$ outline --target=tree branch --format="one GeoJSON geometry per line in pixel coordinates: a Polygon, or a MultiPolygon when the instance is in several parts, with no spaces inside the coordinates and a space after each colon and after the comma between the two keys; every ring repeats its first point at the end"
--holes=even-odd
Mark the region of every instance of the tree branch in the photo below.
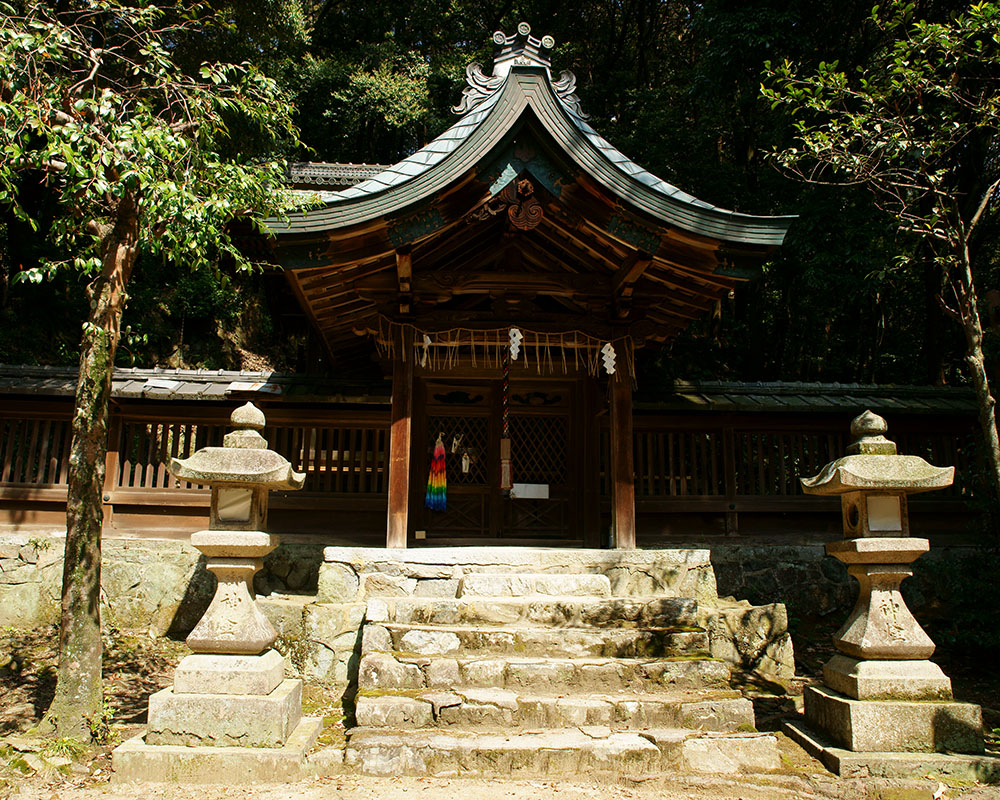
{"type": "Polygon", "coordinates": [[[71,86],[67,91],[70,94],[75,93],[78,87],[82,87],[89,83],[93,82],[97,72],[103,63],[103,59],[100,58],[104,51],[99,48],[89,50],[88,58],[92,63],[92,67],[87,76],[71,86]]]}
{"type": "Polygon", "coordinates": [[[200,127],[201,123],[199,121],[191,120],[171,123],[169,126],[170,131],[177,134],[182,134],[192,130],[197,131],[200,127]]]}
{"type": "Polygon", "coordinates": [[[992,197],[1000,185],[1000,178],[988,187],[973,217],[968,226],[965,237],[967,241],[971,236],[976,227],[980,221],[982,216],[992,197]]]}
{"type": "Polygon", "coordinates": [[[958,311],[948,306],[946,302],[940,293],[934,295],[943,313],[951,319],[957,322],[961,323],[962,318],[958,311]]]}

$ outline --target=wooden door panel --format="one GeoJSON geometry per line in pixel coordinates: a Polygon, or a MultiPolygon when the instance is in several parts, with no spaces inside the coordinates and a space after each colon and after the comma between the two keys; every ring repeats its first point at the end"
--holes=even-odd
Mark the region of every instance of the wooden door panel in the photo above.
{"type": "Polygon", "coordinates": [[[473,383],[426,380],[421,395],[424,418],[415,428],[421,431],[417,448],[420,455],[413,481],[426,488],[431,457],[438,435],[442,434],[447,456],[447,511],[431,511],[420,504],[416,527],[425,531],[428,542],[452,540],[517,543],[523,541],[572,540],[583,539],[577,523],[581,470],[585,468],[571,433],[580,424],[572,422],[574,382],[513,384],[511,388],[510,431],[514,482],[549,485],[549,499],[506,498],[499,488],[499,447],[502,422],[499,381],[473,383]],[[462,473],[462,453],[469,453],[469,472],[462,473]]]}

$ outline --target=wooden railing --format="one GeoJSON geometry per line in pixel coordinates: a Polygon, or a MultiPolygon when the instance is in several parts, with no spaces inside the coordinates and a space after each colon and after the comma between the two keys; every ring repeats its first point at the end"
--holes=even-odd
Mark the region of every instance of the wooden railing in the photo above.
{"type": "MultiPolygon", "coordinates": [[[[204,446],[219,446],[229,427],[225,410],[199,409],[184,412],[168,405],[157,408],[134,407],[115,412],[111,419],[104,491],[105,521],[110,521],[125,513],[131,525],[158,527],[187,527],[191,517],[207,517],[209,494],[207,488],[177,480],[166,471],[171,457],[186,458],[204,446]]],[[[387,486],[388,414],[367,410],[326,413],[280,409],[268,412],[269,426],[262,432],[272,447],[308,476],[301,493],[271,493],[271,510],[319,514],[360,509],[383,513],[387,486]]],[[[64,406],[24,406],[0,416],[0,521],[57,523],[64,513],[69,459],[70,422],[64,406]]]]}
{"type": "MultiPolygon", "coordinates": [[[[827,463],[843,455],[849,440],[841,419],[818,424],[808,418],[775,426],[762,416],[726,420],[720,416],[678,417],[635,415],[633,431],[636,499],[640,510],[780,510],[791,508],[825,510],[826,506],[803,494],[798,478],[814,475],[827,463]]],[[[969,476],[975,472],[973,438],[966,429],[959,426],[944,430],[903,429],[893,435],[900,453],[919,455],[934,464],[956,466],[956,481],[951,488],[933,493],[934,500],[967,498],[973,493],[969,476]]],[[[609,462],[609,437],[606,429],[602,431],[601,496],[608,496],[606,466],[609,462]]]]}
{"type": "MultiPolygon", "coordinates": [[[[306,472],[305,493],[380,494],[386,491],[387,467],[387,425],[376,421],[338,420],[334,419],[307,425],[270,425],[262,432],[271,448],[283,455],[300,471],[306,472]]],[[[221,445],[228,426],[220,424],[202,424],[180,421],[156,423],[124,418],[119,426],[117,444],[117,467],[109,489],[160,489],[170,491],[185,491],[196,487],[173,478],[165,469],[171,458],[186,458],[202,447],[221,445]]]]}
{"type": "MultiPolygon", "coordinates": [[[[816,474],[825,463],[843,454],[847,440],[843,417],[801,416],[777,420],[769,415],[660,415],[645,413],[634,417],[634,455],[637,510],[641,513],[827,512],[831,505],[803,495],[798,477],[816,474]]],[[[384,515],[388,480],[388,412],[378,409],[298,409],[280,406],[268,411],[269,427],[263,432],[271,446],[307,475],[303,492],[272,495],[271,508],[299,513],[355,512],[384,515]]],[[[206,513],[209,492],[204,488],[175,480],[165,469],[171,457],[187,457],[200,447],[220,445],[228,426],[228,409],[134,404],[117,410],[111,421],[104,496],[106,519],[120,512],[163,520],[206,513]]],[[[8,519],[26,520],[50,514],[46,521],[56,521],[65,504],[70,432],[67,406],[26,404],[0,414],[0,513],[8,519]]],[[[892,426],[891,434],[901,453],[921,455],[936,465],[956,465],[956,485],[917,501],[959,507],[973,494],[974,436],[967,422],[954,418],[943,429],[941,423],[912,418],[892,426]]],[[[608,431],[602,430],[600,489],[607,503],[608,431]]]]}
{"type": "Polygon", "coordinates": [[[58,486],[66,483],[69,458],[70,436],[70,423],[68,419],[34,418],[0,418],[0,485],[27,486],[58,486]]]}

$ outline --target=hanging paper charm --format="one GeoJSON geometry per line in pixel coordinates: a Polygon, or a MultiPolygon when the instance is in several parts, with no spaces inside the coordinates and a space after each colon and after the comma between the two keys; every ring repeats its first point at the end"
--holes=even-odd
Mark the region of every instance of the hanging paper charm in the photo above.
{"type": "Polygon", "coordinates": [[[523,334],[517,327],[509,329],[510,349],[510,359],[516,361],[518,358],[520,349],[520,345],[523,338],[523,334]]]}
{"type": "Polygon", "coordinates": [[[423,334],[423,340],[422,351],[420,361],[420,365],[423,369],[426,367],[428,359],[429,351],[432,341],[430,337],[427,334],[423,334]]]}
{"type": "Polygon", "coordinates": [[[425,498],[425,504],[428,509],[439,511],[446,511],[447,505],[446,451],[443,441],[443,434],[438,435],[433,452],[425,498]]]}
{"type": "Polygon", "coordinates": [[[463,474],[469,474],[471,467],[471,459],[469,454],[467,450],[463,452],[461,460],[461,469],[463,474]]]}
{"type": "Polygon", "coordinates": [[[463,434],[454,434],[452,439],[451,446],[451,454],[457,454],[460,447],[463,438],[463,434]]]}
{"type": "Polygon", "coordinates": [[[615,374],[616,351],[612,344],[609,342],[602,347],[601,352],[604,367],[608,375],[615,374]]]}

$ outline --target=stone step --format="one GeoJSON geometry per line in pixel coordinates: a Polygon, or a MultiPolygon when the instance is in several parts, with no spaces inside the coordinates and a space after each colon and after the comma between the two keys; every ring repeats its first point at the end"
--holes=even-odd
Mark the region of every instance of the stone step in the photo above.
{"type": "Polygon", "coordinates": [[[367,622],[425,625],[458,625],[499,626],[520,624],[527,626],[616,628],[685,627],[698,627],[698,607],[695,599],[674,597],[612,598],[535,596],[511,598],[374,598],[369,601],[366,616],[367,622]]]}
{"type": "Polygon", "coordinates": [[[414,656],[371,651],[362,656],[359,668],[359,689],[391,691],[402,689],[482,687],[504,688],[514,690],[533,689],[537,692],[557,692],[650,690],[663,687],[703,689],[728,687],[730,668],[729,663],[705,657],[688,657],[655,659],[599,658],[468,657],[414,656]]]}
{"type": "Polygon", "coordinates": [[[343,766],[371,775],[490,776],[514,775],[524,777],[573,776],[639,777],[664,773],[691,772],[764,772],[781,768],[776,738],[771,734],[700,733],[682,729],[653,729],[636,732],[614,732],[603,726],[585,726],[571,729],[534,731],[514,734],[478,733],[464,731],[414,730],[400,734],[384,730],[357,728],[350,733],[343,766]]]}
{"type": "Polygon", "coordinates": [[[602,725],[614,730],[645,728],[681,728],[729,732],[754,730],[754,714],[751,701],[732,691],[682,691],[609,694],[601,693],[562,696],[529,694],[494,688],[467,688],[452,691],[427,690],[393,694],[359,692],[356,699],[356,721],[360,727],[405,729],[430,727],[476,729],[572,728],[583,725],[602,725]]]}
{"type": "Polygon", "coordinates": [[[608,578],[612,593],[617,596],[671,596],[713,599],[718,595],[708,549],[666,550],[596,550],[580,548],[464,546],[460,547],[417,547],[406,550],[363,547],[329,547],[324,550],[325,563],[320,566],[318,593],[321,602],[346,602],[387,595],[446,596],[455,597],[459,580],[474,574],[494,574],[601,575],[608,578]]]}
{"type": "Polygon", "coordinates": [[[521,573],[504,574],[486,573],[465,574],[458,583],[457,597],[489,597],[570,596],[611,597],[611,581],[604,574],[567,574],[521,573]]]}
{"type": "Polygon", "coordinates": [[[456,655],[471,656],[497,654],[505,655],[514,654],[528,656],[641,658],[707,654],[709,647],[708,634],[702,629],[654,628],[604,629],[506,627],[501,629],[475,626],[434,626],[390,623],[383,625],[368,623],[364,627],[362,652],[387,651],[420,655],[456,655]]]}

